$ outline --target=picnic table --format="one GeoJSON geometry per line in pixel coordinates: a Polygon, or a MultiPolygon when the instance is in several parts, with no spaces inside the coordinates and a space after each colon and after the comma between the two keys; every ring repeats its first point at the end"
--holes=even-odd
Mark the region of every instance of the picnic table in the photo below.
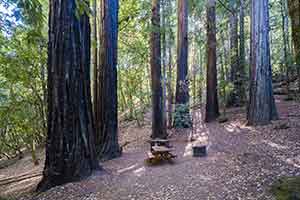
{"type": "Polygon", "coordinates": [[[170,141],[166,139],[160,139],[156,138],[156,139],[149,140],[150,146],[151,154],[149,154],[149,159],[150,163],[158,162],[163,161],[173,162],[173,159],[177,157],[176,155],[172,154],[172,152],[175,149],[170,146],[170,141]]]}

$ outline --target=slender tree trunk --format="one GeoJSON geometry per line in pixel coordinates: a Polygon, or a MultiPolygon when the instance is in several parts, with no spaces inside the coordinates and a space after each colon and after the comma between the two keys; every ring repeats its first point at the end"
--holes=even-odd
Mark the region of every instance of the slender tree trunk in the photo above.
{"type": "Polygon", "coordinates": [[[229,3],[231,12],[230,13],[230,66],[230,80],[233,85],[233,89],[230,94],[228,100],[227,105],[230,106],[239,106],[241,103],[239,91],[239,84],[238,80],[239,72],[238,68],[239,68],[238,47],[238,20],[237,11],[236,6],[237,8],[237,4],[236,0],[230,0],[229,3]]]}
{"type": "Polygon", "coordinates": [[[100,62],[99,67],[101,71],[98,74],[98,79],[99,83],[97,88],[99,97],[97,104],[99,106],[95,112],[96,120],[96,133],[97,137],[96,146],[99,157],[103,160],[108,160],[121,156],[121,149],[118,143],[118,109],[117,86],[117,55],[118,33],[118,18],[119,0],[101,0],[101,20],[100,55],[100,62]]]}
{"type": "MultiPolygon", "coordinates": [[[[226,116],[226,106],[227,100],[226,87],[227,83],[226,78],[226,69],[225,71],[226,66],[224,61],[225,57],[225,55],[223,58],[223,55],[225,51],[225,46],[224,41],[225,40],[221,39],[223,44],[222,43],[223,48],[223,52],[221,51],[219,55],[220,61],[220,76],[221,82],[223,82],[222,86],[220,87],[221,93],[220,91],[220,95],[222,98],[222,105],[223,111],[222,109],[222,114],[225,120],[226,116]]],[[[222,35],[223,35],[223,31],[222,30],[221,35],[222,35]]],[[[221,36],[221,38],[223,38],[225,37],[221,36]]]]}
{"type": "Polygon", "coordinates": [[[249,125],[263,125],[268,124],[272,120],[278,119],[278,116],[276,108],[273,94],[272,81],[272,71],[270,55],[269,34],[269,7],[268,9],[269,1],[267,0],[263,0],[259,1],[255,0],[252,0],[251,17],[251,63],[250,86],[250,99],[248,109],[248,114],[247,116],[249,125]]]}
{"type": "Polygon", "coordinates": [[[160,18],[160,0],[152,0],[152,20],[151,18],[152,26],[150,40],[151,51],[150,66],[151,64],[152,96],[152,133],[151,138],[167,138],[166,132],[164,127],[163,110],[163,94],[161,82],[161,51],[160,18]]]}
{"type": "Polygon", "coordinates": [[[289,26],[288,17],[287,4],[287,0],[281,0],[281,7],[282,25],[283,43],[284,61],[286,76],[286,83],[287,83],[286,87],[288,95],[289,97],[290,95],[290,89],[289,70],[290,61],[288,54],[289,56],[289,26]]]}
{"type": "Polygon", "coordinates": [[[48,125],[46,149],[46,158],[42,181],[38,185],[37,190],[42,191],[46,190],[54,186],[77,180],[91,174],[92,170],[99,168],[95,153],[94,132],[92,113],[90,82],[90,28],[88,15],[84,14],[78,18],[76,15],[76,7],[75,0],[50,0],[48,59],[48,125]]]}
{"type": "Polygon", "coordinates": [[[169,37],[168,48],[168,57],[169,55],[168,62],[168,128],[172,128],[173,114],[173,101],[174,97],[172,83],[172,59],[173,61],[172,52],[172,43],[174,39],[173,36],[172,30],[170,29],[169,37]]]}
{"type": "Polygon", "coordinates": [[[214,0],[208,0],[207,7],[207,89],[206,110],[205,121],[210,122],[216,119],[219,115],[218,97],[217,86],[217,73],[216,58],[217,60],[216,53],[216,1],[214,0]]]}
{"type": "Polygon", "coordinates": [[[223,31],[223,29],[220,33],[220,36],[222,48],[220,51],[219,57],[220,59],[220,82],[223,84],[220,84],[220,96],[222,99],[221,103],[222,109],[222,113],[224,120],[226,116],[226,109],[228,101],[227,102],[228,95],[226,90],[227,84],[228,86],[227,72],[226,68],[227,68],[226,58],[227,52],[225,41],[224,33],[227,30],[223,31]]]}
{"type": "Polygon", "coordinates": [[[199,101],[202,106],[203,87],[204,78],[205,74],[204,76],[203,64],[204,66],[203,61],[203,54],[201,45],[199,45],[199,72],[200,76],[199,83],[199,91],[198,89],[199,101]]]}
{"type": "Polygon", "coordinates": [[[178,36],[177,47],[177,68],[176,91],[176,106],[175,111],[174,126],[177,128],[188,128],[192,126],[192,123],[189,110],[189,94],[188,71],[188,0],[178,0],[178,31],[177,38],[178,36]]]}
{"type": "Polygon", "coordinates": [[[167,127],[167,72],[166,74],[167,66],[167,61],[166,63],[167,57],[167,51],[166,32],[166,0],[161,0],[162,2],[162,10],[161,8],[162,13],[161,22],[163,29],[161,37],[162,39],[162,57],[163,75],[163,113],[164,127],[167,127]]]}
{"type": "Polygon", "coordinates": [[[289,14],[291,18],[292,32],[293,43],[294,45],[295,59],[297,67],[298,85],[298,89],[300,93],[300,0],[288,0],[289,14]]]}
{"type": "MultiPolygon", "coordinates": [[[[97,0],[93,0],[92,3],[93,3],[92,6],[93,13],[92,18],[92,28],[91,32],[92,40],[91,51],[92,55],[91,57],[92,61],[91,70],[92,85],[92,102],[94,106],[96,101],[97,103],[97,95],[94,93],[98,91],[95,90],[95,83],[97,87],[97,77],[98,59],[98,44],[97,19],[98,15],[97,14],[97,0]]],[[[95,107],[92,108],[95,109],[95,107]]]]}
{"type": "Polygon", "coordinates": [[[248,79],[246,75],[246,61],[245,42],[245,0],[240,0],[240,8],[239,19],[240,17],[239,26],[240,31],[239,34],[239,71],[238,76],[239,74],[239,79],[237,83],[237,90],[239,94],[239,101],[240,105],[244,105],[245,104],[247,100],[246,89],[246,83],[248,79]]]}
{"type": "MultiPolygon", "coordinates": [[[[172,64],[173,60],[172,49],[174,41],[174,36],[173,31],[171,25],[171,20],[169,15],[170,14],[166,15],[166,32],[167,46],[168,60],[167,79],[167,99],[168,97],[167,103],[167,107],[168,123],[167,127],[170,128],[172,128],[173,118],[173,102],[174,96],[172,80],[172,64]]],[[[166,11],[168,10],[172,10],[172,3],[169,1],[164,0],[166,1],[166,11]]]]}

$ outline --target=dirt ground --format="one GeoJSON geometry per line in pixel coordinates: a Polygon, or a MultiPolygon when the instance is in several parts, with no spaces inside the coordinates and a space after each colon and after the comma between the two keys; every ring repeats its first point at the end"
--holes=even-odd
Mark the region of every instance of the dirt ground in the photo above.
{"type": "MultiPolygon", "coordinates": [[[[120,144],[130,142],[124,149],[123,157],[118,158],[101,164],[106,171],[97,172],[89,178],[83,181],[54,188],[45,193],[36,195],[23,195],[35,187],[40,178],[37,177],[8,185],[0,186],[0,196],[16,196],[20,199],[27,200],[31,199],[36,200],[53,199],[62,200],[196,200],[268,200],[274,199],[270,192],[270,187],[279,177],[292,176],[300,176],[300,103],[282,101],[284,97],[277,97],[276,101],[280,119],[267,126],[259,127],[246,127],[245,109],[237,108],[228,110],[229,121],[223,124],[218,123],[204,124],[200,110],[194,112],[194,130],[178,131],[172,130],[172,145],[175,149],[175,153],[178,157],[173,165],[169,164],[152,167],[144,165],[144,160],[147,156],[149,149],[148,139],[151,131],[150,122],[146,121],[144,127],[138,128],[132,125],[120,127],[120,144]],[[203,143],[208,145],[208,156],[201,158],[194,158],[191,153],[193,143],[188,140],[192,133],[196,143],[203,143]]],[[[42,169],[42,165],[35,167],[27,157],[7,168],[0,170],[0,179],[27,173],[39,173],[42,169]]]]}

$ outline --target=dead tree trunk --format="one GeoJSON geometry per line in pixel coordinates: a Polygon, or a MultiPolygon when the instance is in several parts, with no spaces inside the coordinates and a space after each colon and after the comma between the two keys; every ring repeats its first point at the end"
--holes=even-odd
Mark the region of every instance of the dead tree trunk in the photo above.
{"type": "Polygon", "coordinates": [[[188,0],[178,0],[178,33],[177,38],[178,36],[177,51],[177,68],[176,91],[176,95],[174,123],[174,127],[179,128],[188,128],[192,126],[192,123],[189,110],[189,94],[188,71],[188,0]]]}
{"type": "Polygon", "coordinates": [[[217,60],[216,53],[216,1],[214,0],[208,0],[207,7],[207,89],[206,110],[205,121],[210,122],[216,119],[219,115],[218,97],[217,86],[217,73],[216,58],[217,60]]]}
{"type": "Polygon", "coordinates": [[[270,123],[270,121],[278,118],[272,87],[272,70],[270,58],[269,31],[269,15],[268,0],[252,0],[251,17],[251,62],[250,85],[250,99],[248,109],[248,113],[247,117],[249,125],[264,125],[270,123]]]}
{"type": "Polygon", "coordinates": [[[46,148],[46,158],[42,181],[38,185],[37,190],[42,191],[46,190],[54,186],[77,180],[91,174],[92,170],[99,168],[95,153],[94,132],[92,113],[90,82],[90,30],[89,17],[85,13],[78,18],[76,15],[76,5],[75,0],[67,0],[63,1],[57,0],[50,0],[48,59],[48,126],[46,148]]]}
{"type": "Polygon", "coordinates": [[[101,21],[100,50],[100,62],[98,72],[98,84],[97,88],[98,100],[95,112],[96,134],[97,138],[96,143],[96,147],[98,155],[102,160],[108,160],[121,156],[121,149],[118,143],[118,119],[117,84],[117,54],[118,32],[118,18],[119,0],[101,0],[101,21]]]}

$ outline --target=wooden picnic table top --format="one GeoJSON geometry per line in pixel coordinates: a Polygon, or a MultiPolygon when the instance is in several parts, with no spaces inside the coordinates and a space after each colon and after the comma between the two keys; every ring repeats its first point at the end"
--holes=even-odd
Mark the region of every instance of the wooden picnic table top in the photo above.
{"type": "Polygon", "coordinates": [[[152,148],[155,152],[160,153],[161,151],[161,153],[165,152],[169,152],[175,150],[173,148],[169,148],[164,146],[153,146],[152,148]]]}
{"type": "Polygon", "coordinates": [[[158,139],[152,139],[147,141],[150,142],[163,142],[161,143],[165,142],[167,142],[171,141],[167,139],[162,139],[156,138],[158,139]]]}

